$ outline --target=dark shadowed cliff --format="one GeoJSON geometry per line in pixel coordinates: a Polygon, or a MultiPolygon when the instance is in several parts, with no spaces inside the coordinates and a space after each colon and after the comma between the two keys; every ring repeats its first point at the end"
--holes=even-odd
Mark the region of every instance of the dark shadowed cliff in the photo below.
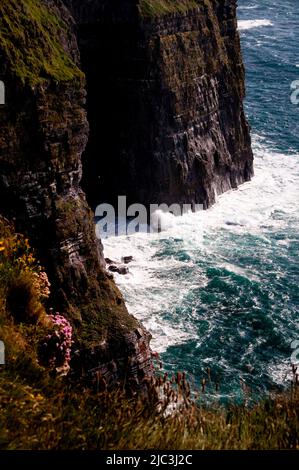
{"type": "Polygon", "coordinates": [[[0,6],[0,79],[6,84],[6,105],[0,107],[0,181],[1,213],[16,223],[16,229],[28,235],[48,273],[53,287],[52,306],[67,314],[75,328],[76,338],[74,368],[102,373],[111,384],[126,378],[136,384],[151,372],[149,335],[127,311],[123,299],[112,279],[106,275],[101,244],[95,239],[93,217],[81,187],[82,176],[88,200],[92,205],[104,201],[115,201],[117,195],[126,194],[130,201],[148,204],[157,202],[202,203],[207,207],[215,201],[215,192],[220,193],[250,179],[253,172],[249,132],[243,109],[244,87],[244,73],[236,24],[236,0],[171,1],[167,0],[113,1],[95,0],[2,0],[0,6]],[[86,112],[85,73],[87,80],[87,98],[88,120],[86,112]]]}
{"type": "Polygon", "coordinates": [[[243,112],[244,84],[244,71],[237,28],[236,0],[161,1],[134,0],[82,2],[78,0],[68,0],[78,24],[78,33],[83,69],[87,77],[88,96],[87,100],[91,134],[84,158],[84,185],[92,205],[106,200],[114,202],[116,195],[126,194],[130,202],[149,203],[202,203],[206,207],[215,202],[215,193],[221,193],[249,179],[253,172],[253,162],[248,125],[243,112]]]}

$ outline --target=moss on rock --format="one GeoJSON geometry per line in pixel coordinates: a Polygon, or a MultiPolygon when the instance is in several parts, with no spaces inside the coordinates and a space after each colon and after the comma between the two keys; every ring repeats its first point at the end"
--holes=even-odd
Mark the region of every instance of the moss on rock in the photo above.
{"type": "Polygon", "coordinates": [[[198,5],[195,0],[139,0],[139,10],[142,16],[147,17],[154,17],[161,16],[173,13],[185,13],[189,10],[196,8],[198,5]]]}
{"type": "Polygon", "coordinates": [[[30,85],[35,85],[46,79],[51,78],[60,81],[67,81],[77,78],[81,78],[83,74],[63,47],[60,37],[66,34],[68,26],[64,21],[55,14],[53,8],[50,10],[45,2],[38,0],[2,0],[0,4],[0,54],[8,61],[10,70],[24,83],[29,82],[30,85]]]}

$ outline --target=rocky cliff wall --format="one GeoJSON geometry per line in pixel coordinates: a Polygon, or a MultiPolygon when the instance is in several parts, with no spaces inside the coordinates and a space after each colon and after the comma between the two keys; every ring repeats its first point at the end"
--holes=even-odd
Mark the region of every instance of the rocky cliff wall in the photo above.
{"type": "Polygon", "coordinates": [[[80,71],[79,55],[72,17],[60,0],[3,0],[0,5],[0,78],[6,85],[6,105],[0,107],[0,205],[1,213],[15,222],[17,230],[27,234],[37,251],[38,257],[46,268],[52,284],[52,297],[49,304],[70,318],[75,328],[76,339],[73,369],[83,374],[100,372],[108,384],[126,380],[133,382],[137,387],[145,375],[151,374],[151,365],[149,343],[150,336],[135,319],[128,314],[122,297],[111,278],[106,275],[101,244],[95,238],[93,216],[80,185],[82,174],[81,156],[88,140],[88,123],[84,107],[86,98],[84,74],[80,71]]]}
{"type": "Polygon", "coordinates": [[[95,239],[93,217],[81,188],[82,170],[81,157],[83,153],[83,183],[90,203],[96,204],[105,200],[115,201],[117,195],[127,194],[129,202],[203,203],[206,207],[214,202],[216,192],[220,193],[249,179],[252,174],[252,156],[248,126],[243,111],[244,73],[236,24],[236,0],[88,0],[65,0],[66,8],[60,0],[2,0],[0,7],[0,79],[6,84],[6,105],[0,107],[0,181],[1,213],[15,221],[17,229],[28,234],[49,274],[52,285],[51,305],[68,315],[76,330],[76,350],[73,369],[97,375],[99,371],[108,383],[126,380],[137,385],[152,371],[150,358],[149,335],[135,319],[128,314],[121,295],[110,277],[106,275],[101,244],[95,239]],[[90,133],[85,110],[85,79],[81,69],[75,29],[79,43],[83,69],[87,76],[87,103],[90,133]]]}
{"type": "Polygon", "coordinates": [[[94,205],[104,200],[114,202],[117,195],[128,195],[129,202],[152,203],[200,203],[207,207],[214,203],[216,195],[249,180],[253,173],[253,162],[248,125],[243,111],[244,87],[244,71],[237,28],[235,0],[170,1],[166,0],[123,0],[82,2],[78,0],[67,0],[78,23],[78,35],[83,67],[87,75],[89,120],[91,125],[90,139],[84,157],[84,185],[90,202],[94,205]]]}

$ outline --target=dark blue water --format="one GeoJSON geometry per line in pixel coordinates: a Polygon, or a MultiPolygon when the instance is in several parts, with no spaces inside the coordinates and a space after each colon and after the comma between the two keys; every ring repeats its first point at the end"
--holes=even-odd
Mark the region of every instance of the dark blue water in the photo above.
{"type": "Polygon", "coordinates": [[[299,129],[298,108],[290,103],[290,84],[299,78],[299,0],[276,1],[266,0],[259,1],[247,0],[239,0],[238,14],[240,22],[242,44],[247,76],[247,93],[246,110],[254,131],[265,138],[268,143],[283,152],[298,151],[299,147],[298,133],[299,129]],[[270,26],[264,26],[250,28],[256,20],[264,20],[269,22],[270,26]]]}
{"type": "Polygon", "coordinates": [[[129,311],[140,318],[153,335],[152,347],[160,353],[166,371],[187,370],[190,380],[198,384],[202,377],[207,377],[207,368],[211,369],[212,381],[220,383],[220,392],[216,391],[214,385],[209,388],[209,393],[222,399],[237,399],[242,397],[245,383],[256,397],[290,383],[292,341],[299,339],[298,322],[298,291],[299,167],[298,120],[299,107],[291,103],[291,83],[299,77],[299,1],[239,0],[239,21],[243,51],[247,74],[247,91],[246,110],[252,129],[255,158],[255,176],[252,181],[220,197],[216,205],[207,211],[166,220],[167,230],[158,235],[139,234],[108,239],[105,243],[106,255],[113,258],[131,254],[135,258],[128,275],[115,278],[126,298],[129,311]]]}

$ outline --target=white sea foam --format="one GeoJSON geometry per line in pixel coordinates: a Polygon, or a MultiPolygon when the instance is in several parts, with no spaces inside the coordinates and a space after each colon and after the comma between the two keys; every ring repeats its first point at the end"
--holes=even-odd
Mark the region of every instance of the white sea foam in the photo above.
{"type": "Polygon", "coordinates": [[[277,361],[273,361],[268,364],[267,369],[267,371],[269,375],[275,383],[280,385],[283,386],[287,383],[289,383],[290,384],[293,380],[292,369],[291,365],[289,361],[285,360],[280,363],[277,363],[277,361]]]}
{"type": "Polygon", "coordinates": [[[255,20],[239,20],[238,23],[238,29],[241,31],[245,30],[249,30],[255,28],[267,26],[273,26],[273,24],[270,20],[266,19],[257,19],[255,20]]]}
{"type": "Polygon", "coordinates": [[[257,5],[254,5],[250,6],[238,6],[238,9],[241,10],[248,10],[255,9],[259,6],[257,5]]]}
{"type": "Polygon", "coordinates": [[[104,241],[105,256],[119,260],[124,256],[131,255],[135,260],[129,265],[130,273],[124,276],[115,274],[115,279],[125,296],[129,311],[140,319],[153,335],[152,347],[161,353],[172,345],[181,344],[194,337],[194,321],[176,313],[176,309],[184,309],[184,297],[207,282],[204,271],[194,261],[195,256],[205,259],[212,256],[220,268],[224,267],[231,271],[253,280],[259,278],[259,273],[245,270],[228,262],[223,255],[217,239],[218,231],[227,231],[238,236],[249,233],[261,239],[265,245],[269,242],[269,250],[273,249],[267,238],[267,233],[287,226],[288,217],[298,217],[299,207],[299,180],[298,169],[299,155],[286,155],[271,151],[257,136],[254,140],[255,158],[255,175],[251,182],[246,183],[234,190],[219,196],[217,203],[209,210],[186,214],[181,217],[172,217],[164,232],[150,235],[143,233],[128,236],[112,237],[104,241]],[[190,269],[190,276],[186,276],[186,271],[190,269]]]}

